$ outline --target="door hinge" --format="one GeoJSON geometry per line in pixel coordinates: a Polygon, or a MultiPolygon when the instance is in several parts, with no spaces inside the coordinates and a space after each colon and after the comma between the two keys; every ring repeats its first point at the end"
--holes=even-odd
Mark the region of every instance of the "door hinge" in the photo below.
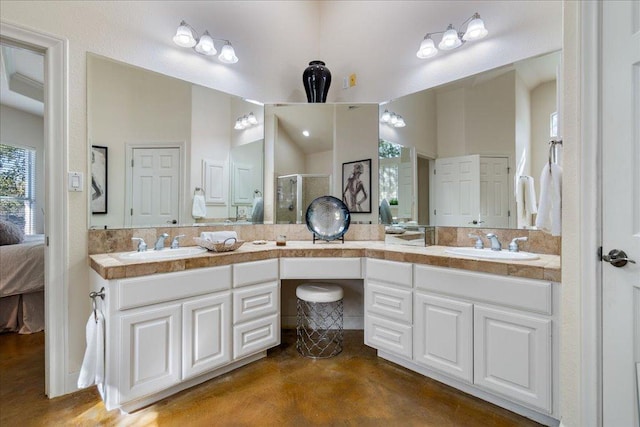
{"type": "Polygon", "coordinates": [[[46,236],[45,240],[45,244],[48,248],[49,244],[49,236],[46,236]]]}
{"type": "Polygon", "coordinates": [[[602,246],[599,246],[597,252],[598,256],[598,260],[602,261],[602,253],[603,249],[602,246]]]}
{"type": "Polygon", "coordinates": [[[436,175],[436,169],[434,169],[433,174],[436,175]]]}
{"type": "Polygon", "coordinates": [[[510,172],[510,167],[507,167],[507,174],[511,173],[510,172]]]}
{"type": "Polygon", "coordinates": [[[511,215],[510,210],[508,210],[508,217],[512,216],[511,215]]]}
{"type": "Polygon", "coordinates": [[[134,165],[134,161],[135,160],[131,159],[131,166],[133,169],[134,165]]]}
{"type": "Polygon", "coordinates": [[[436,215],[436,209],[434,209],[433,214],[436,215]]]}
{"type": "Polygon", "coordinates": [[[130,211],[130,215],[133,216],[133,210],[131,207],[130,211]]]}

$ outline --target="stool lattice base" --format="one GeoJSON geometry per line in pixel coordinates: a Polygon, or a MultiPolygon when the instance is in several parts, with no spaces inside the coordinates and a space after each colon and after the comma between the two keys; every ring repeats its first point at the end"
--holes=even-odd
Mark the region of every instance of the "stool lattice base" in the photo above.
{"type": "Polygon", "coordinates": [[[297,334],[296,349],[302,356],[313,358],[327,358],[332,357],[340,353],[343,348],[343,300],[329,303],[315,303],[302,300],[297,298],[297,334]]]}

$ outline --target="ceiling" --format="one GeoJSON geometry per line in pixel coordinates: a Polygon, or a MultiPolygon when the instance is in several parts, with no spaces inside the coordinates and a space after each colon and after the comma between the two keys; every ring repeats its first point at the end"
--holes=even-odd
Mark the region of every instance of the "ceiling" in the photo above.
{"type": "Polygon", "coordinates": [[[278,119],[279,127],[280,131],[284,131],[289,137],[303,151],[305,155],[333,150],[333,128],[334,106],[330,104],[276,104],[272,106],[273,113],[278,119]],[[309,132],[309,136],[305,137],[302,133],[305,130],[309,132]]]}
{"type": "Polygon", "coordinates": [[[43,116],[44,106],[44,90],[43,86],[44,76],[44,55],[32,51],[2,44],[0,51],[0,104],[4,105],[39,116],[43,116]]]}

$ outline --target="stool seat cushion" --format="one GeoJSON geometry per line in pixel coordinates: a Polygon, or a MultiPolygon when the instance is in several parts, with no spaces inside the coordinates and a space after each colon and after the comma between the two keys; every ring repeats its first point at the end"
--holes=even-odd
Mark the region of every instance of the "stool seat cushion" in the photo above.
{"type": "Polygon", "coordinates": [[[343,289],[338,285],[323,283],[306,283],[299,285],[296,289],[296,296],[300,299],[309,302],[323,303],[334,302],[343,299],[343,289]]]}

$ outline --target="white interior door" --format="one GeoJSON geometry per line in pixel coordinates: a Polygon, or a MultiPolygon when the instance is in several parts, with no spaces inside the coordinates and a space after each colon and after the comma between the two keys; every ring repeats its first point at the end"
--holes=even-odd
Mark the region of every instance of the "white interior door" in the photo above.
{"type": "Polygon", "coordinates": [[[131,195],[132,195],[128,215],[131,219],[131,226],[140,226],[153,224],[174,223],[179,222],[180,198],[180,148],[134,148],[132,152],[131,195]]]}
{"type": "Polygon", "coordinates": [[[636,1],[606,1],[601,3],[603,8],[602,59],[602,89],[603,187],[602,191],[603,213],[603,254],[615,249],[623,250],[636,264],[628,263],[621,267],[607,264],[603,265],[603,343],[603,426],[640,426],[638,410],[640,403],[638,396],[640,368],[640,136],[640,4],[636,1]]]}
{"type": "Polygon", "coordinates": [[[480,210],[482,227],[501,228],[509,228],[509,199],[508,158],[504,157],[484,157],[480,157],[480,210]]]}
{"type": "Polygon", "coordinates": [[[436,206],[435,213],[437,226],[459,226],[466,225],[478,220],[480,212],[479,155],[464,156],[436,159],[436,206]]]}

